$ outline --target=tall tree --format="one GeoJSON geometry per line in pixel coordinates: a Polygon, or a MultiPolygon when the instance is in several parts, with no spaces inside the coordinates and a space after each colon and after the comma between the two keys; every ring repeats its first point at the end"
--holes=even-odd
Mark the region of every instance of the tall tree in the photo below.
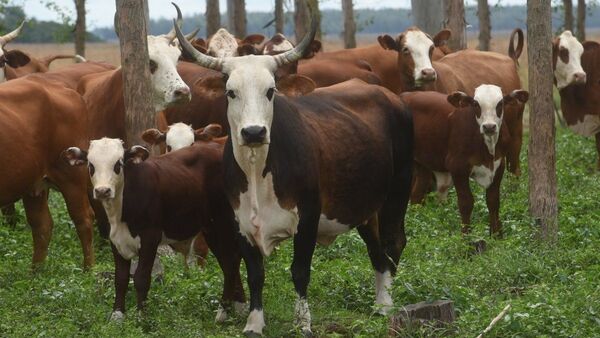
{"type": "Polygon", "coordinates": [[[557,181],[555,167],[556,160],[555,149],[555,132],[552,95],[553,91],[552,48],[550,42],[552,38],[551,0],[527,1],[527,35],[528,47],[530,106],[530,134],[528,155],[529,171],[529,194],[530,212],[539,228],[539,239],[548,242],[555,242],[557,238],[558,227],[557,214],[557,181]]]}
{"type": "Polygon", "coordinates": [[[235,1],[237,0],[227,0],[227,29],[231,32],[233,32],[235,28],[234,26],[235,18],[234,13],[235,1]]]}
{"type": "Polygon", "coordinates": [[[423,31],[433,36],[441,30],[443,26],[444,15],[443,6],[443,2],[439,0],[411,0],[411,10],[413,18],[413,24],[418,27],[423,31]]]}
{"type": "Polygon", "coordinates": [[[318,0],[294,0],[294,6],[295,10],[294,15],[295,32],[296,40],[299,42],[309,30],[310,26],[311,16],[317,20],[317,29],[316,38],[321,39],[320,16],[321,18],[318,0]]]}
{"type": "Polygon", "coordinates": [[[206,8],[205,17],[207,26],[206,29],[206,36],[208,37],[214,34],[221,26],[219,3],[219,0],[206,0],[206,8]]]}
{"type": "Polygon", "coordinates": [[[82,56],[85,56],[86,29],[86,19],[85,0],[75,0],[75,4],[77,17],[75,24],[75,53],[82,56]]]}
{"type": "Polygon", "coordinates": [[[573,24],[574,20],[573,13],[573,4],[572,0],[563,0],[564,16],[564,29],[566,30],[573,31],[574,26],[573,24]]]}
{"type": "Polygon", "coordinates": [[[580,41],[585,41],[586,36],[585,31],[586,9],[586,4],[585,0],[578,0],[577,15],[577,29],[576,36],[579,40],[580,41]]]}
{"type": "Polygon", "coordinates": [[[448,42],[448,46],[453,50],[461,50],[467,47],[465,30],[466,26],[464,0],[444,0],[444,27],[450,29],[452,33],[451,37],[448,42]]]}
{"type": "Polygon", "coordinates": [[[354,18],[353,4],[352,0],[342,0],[342,9],[344,17],[344,44],[345,48],[356,48],[356,40],[355,36],[356,30],[356,24],[354,18]]]}
{"type": "Polygon", "coordinates": [[[155,111],[152,102],[152,89],[150,79],[149,61],[147,39],[147,25],[145,11],[147,7],[147,0],[116,0],[117,13],[115,18],[116,28],[120,41],[121,61],[124,84],[123,84],[126,115],[125,123],[126,129],[126,145],[143,144],[141,135],[144,130],[154,125],[154,114],[148,113],[155,111]]]}
{"type": "Polygon", "coordinates": [[[486,51],[490,51],[491,32],[491,28],[490,11],[489,7],[488,0],[478,0],[478,11],[477,11],[479,22],[480,31],[479,32],[479,50],[486,51]]]}
{"type": "Polygon", "coordinates": [[[284,13],[283,0],[275,0],[275,29],[276,33],[282,33],[283,35],[285,21],[284,20],[284,13]]]}
{"type": "Polygon", "coordinates": [[[237,37],[242,38],[247,35],[247,22],[245,4],[245,0],[228,0],[227,4],[228,18],[229,22],[228,23],[229,30],[237,37]]]}

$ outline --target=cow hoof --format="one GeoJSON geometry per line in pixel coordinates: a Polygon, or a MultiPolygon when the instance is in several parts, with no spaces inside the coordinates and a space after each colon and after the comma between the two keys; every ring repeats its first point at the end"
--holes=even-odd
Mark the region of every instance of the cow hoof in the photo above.
{"type": "Polygon", "coordinates": [[[376,309],[375,313],[378,315],[385,316],[387,316],[392,312],[393,306],[380,304],[376,304],[376,309]]]}
{"type": "Polygon", "coordinates": [[[253,332],[254,331],[245,331],[244,334],[245,337],[251,338],[255,338],[262,337],[262,334],[253,332]]]}
{"type": "Polygon", "coordinates": [[[226,311],[220,304],[215,318],[215,322],[218,323],[223,323],[228,317],[227,311],[226,311]]]}
{"type": "Polygon", "coordinates": [[[314,335],[312,331],[307,329],[303,329],[302,332],[303,337],[307,338],[311,338],[315,336],[314,335]]]}
{"type": "Polygon", "coordinates": [[[110,321],[119,323],[123,322],[125,316],[123,312],[119,311],[113,311],[110,317],[110,321]]]}

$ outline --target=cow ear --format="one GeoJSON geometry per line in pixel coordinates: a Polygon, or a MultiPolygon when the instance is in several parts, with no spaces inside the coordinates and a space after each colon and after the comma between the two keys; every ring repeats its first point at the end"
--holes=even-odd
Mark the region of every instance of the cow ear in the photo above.
{"type": "Polygon", "coordinates": [[[304,59],[308,59],[313,58],[316,54],[322,50],[322,45],[321,41],[317,40],[313,40],[310,44],[308,48],[306,50],[303,56],[304,59]]]}
{"type": "Polygon", "coordinates": [[[195,141],[201,140],[204,141],[210,141],[214,138],[221,136],[222,132],[222,128],[221,125],[217,124],[211,124],[203,128],[194,131],[195,141]]]}
{"type": "Polygon", "coordinates": [[[31,61],[29,56],[23,52],[19,50],[10,50],[5,53],[6,60],[8,65],[14,68],[16,68],[24,66],[30,62],[31,61]]]}
{"type": "Polygon", "coordinates": [[[77,147],[70,147],[62,152],[60,156],[67,163],[72,166],[79,166],[87,164],[87,152],[77,147]]]}
{"type": "Polygon", "coordinates": [[[315,90],[316,86],[315,82],[311,79],[305,76],[296,74],[291,74],[281,78],[277,83],[277,89],[282,93],[287,96],[291,96],[296,97],[305,95],[315,90]]]}
{"type": "Polygon", "coordinates": [[[447,101],[455,107],[458,108],[462,108],[467,107],[473,104],[474,103],[474,99],[463,92],[457,91],[447,96],[447,101]]]}
{"type": "Polygon", "coordinates": [[[238,46],[237,50],[238,56],[253,55],[258,55],[261,53],[251,44],[244,44],[240,46],[238,46]]]}
{"type": "Polygon", "coordinates": [[[433,40],[435,47],[439,47],[444,46],[446,45],[451,36],[451,31],[447,29],[444,29],[437,33],[433,39],[433,40]]]}
{"type": "Polygon", "coordinates": [[[399,51],[399,47],[398,44],[391,36],[387,35],[382,35],[378,37],[378,41],[382,48],[386,49],[387,50],[392,50],[399,51]]]}
{"type": "Polygon", "coordinates": [[[143,140],[147,143],[151,145],[156,145],[162,143],[166,141],[166,134],[157,129],[153,128],[154,129],[149,129],[143,132],[142,137],[143,140]]]}
{"type": "Polygon", "coordinates": [[[244,44],[257,45],[261,44],[265,39],[265,36],[261,34],[253,34],[246,36],[241,42],[244,44]]]}
{"type": "Polygon", "coordinates": [[[133,163],[137,164],[142,162],[146,160],[149,156],[149,152],[145,147],[137,145],[133,146],[129,149],[125,151],[125,153],[124,158],[126,163],[130,161],[133,163]]]}
{"type": "Polygon", "coordinates": [[[585,41],[581,44],[583,45],[585,51],[589,51],[594,50],[600,48],[600,44],[594,41],[585,41]]]}
{"type": "Polygon", "coordinates": [[[515,100],[523,104],[527,102],[529,98],[529,94],[527,91],[520,89],[512,91],[509,95],[506,95],[503,99],[505,103],[509,103],[515,101],[515,100]]]}

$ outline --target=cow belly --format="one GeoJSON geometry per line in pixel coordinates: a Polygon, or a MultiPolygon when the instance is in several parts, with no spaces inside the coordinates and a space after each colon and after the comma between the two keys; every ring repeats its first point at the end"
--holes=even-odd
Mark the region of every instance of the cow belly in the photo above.
{"type": "Polygon", "coordinates": [[[339,235],[349,231],[351,227],[347,225],[337,222],[337,220],[329,220],[326,216],[322,214],[319,221],[317,240],[318,243],[325,246],[330,245],[335,239],[339,235]]]}
{"type": "Polygon", "coordinates": [[[474,166],[471,172],[471,176],[478,184],[487,189],[490,186],[494,179],[495,173],[501,163],[501,159],[499,159],[494,161],[492,169],[484,165],[478,166],[474,166]]]}
{"type": "Polygon", "coordinates": [[[575,124],[568,126],[572,131],[580,135],[587,137],[593,136],[598,133],[600,133],[600,115],[584,115],[583,121],[579,121],[575,124]]]}

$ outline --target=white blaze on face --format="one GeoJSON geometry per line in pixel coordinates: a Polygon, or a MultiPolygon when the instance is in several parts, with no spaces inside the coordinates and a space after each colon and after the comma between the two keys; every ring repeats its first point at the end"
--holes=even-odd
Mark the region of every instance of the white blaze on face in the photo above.
{"type": "Polygon", "coordinates": [[[207,50],[207,54],[216,57],[220,58],[229,57],[233,57],[238,56],[238,50],[237,52],[238,44],[236,38],[225,29],[221,28],[212,36],[209,42],[207,50]]]}
{"type": "Polygon", "coordinates": [[[404,49],[405,47],[410,54],[414,62],[414,74],[415,82],[419,83],[424,77],[423,71],[433,71],[433,67],[431,61],[429,52],[434,43],[424,32],[416,30],[410,30],[405,33],[404,38],[403,50],[399,52],[404,53],[404,49]]]}
{"type": "Polygon", "coordinates": [[[577,80],[577,76],[583,76],[585,73],[581,65],[581,56],[584,50],[582,44],[574,37],[570,31],[564,31],[559,37],[558,54],[554,73],[557,83],[557,88],[561,89],[573,83],[577,80]],[[566,63],[560,57],[561,53],[568,55],[568,59],[566,63]]]}
{"type": "Polygon", "coordinates": [[[173,151],[192,145],[194,142],[195,137],[194,135],[194,131],[191,126],[184,123],[176,123],[170,126],[166,134],[166,143],[168,151],[173,151]]]}
{"type": "Polygon", "coordinates": [[[91,180],[94,190],[94,198],[96,198],[96,189],[110,189],[110,199],[115,198],[116,191],[121,189],[124,183],[123,166],[124,149],[122,141],[118,139],[101,138],[103,139],[91,141],[87,157],[91,180]]]}
{"type": "Polygon", "coordinates": [[[500,115],[499,117],[497,110],[498,104],[502,104],[503,95],[500,87],[493,85],[480,85],[475,91],[474,100],[478,102],[481,112],[480,116],[475,118],[480,128],[480,132],[484,137],[485,142],[490,154],[494,155],[495,151],[495,147],[499,137],[499,133],[504,111],[502,106],[500,115]]]}
{"type": "Polygon", "coordinates": [[[171,104],[185,100],[189,100],[189,88],[182,80],[177,71],[176,66],[181,53],[179,49],[173,44],[169,44],[169,40],[165,35],[159,36],[147,36],[148,44],[149,57],[151,65],[151,80],[154,91],[154,105],[157,112],[164,109],[171,104]]]}

